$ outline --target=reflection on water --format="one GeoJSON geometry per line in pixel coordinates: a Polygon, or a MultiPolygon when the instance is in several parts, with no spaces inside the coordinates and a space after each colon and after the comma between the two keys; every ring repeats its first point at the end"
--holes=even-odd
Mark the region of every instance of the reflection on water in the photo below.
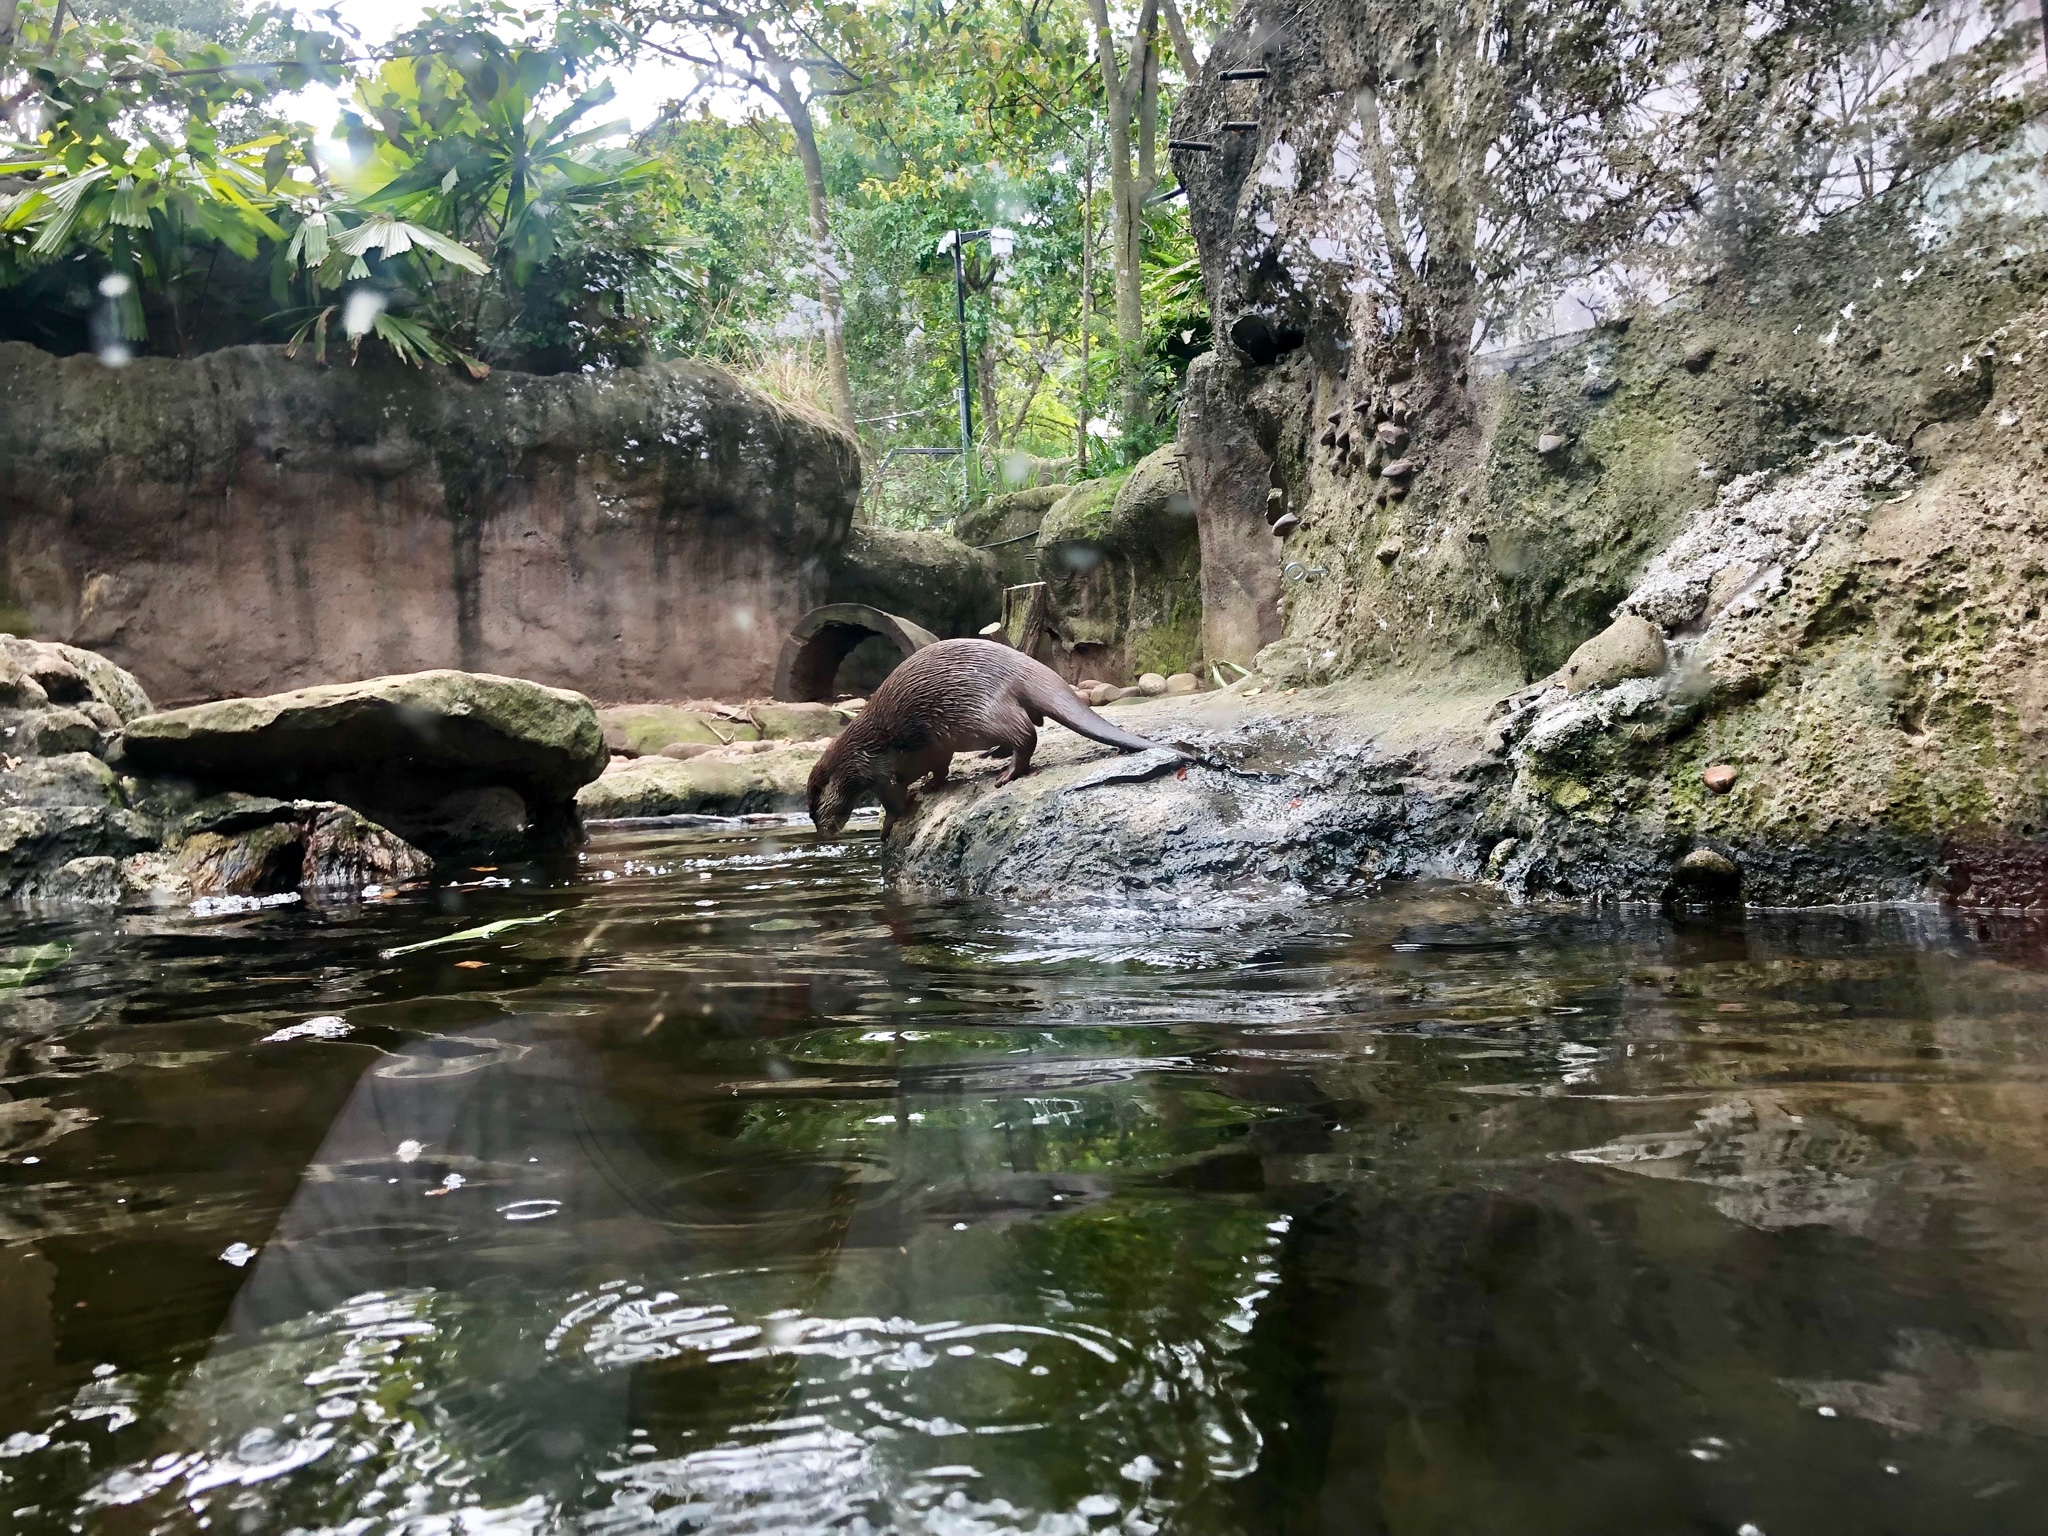
{"type": "Polygon", "coordinates": [[[0,1526],[33,1531],[660,1532],[2037,1531],[2048,1485],[2048,1238],[2040,1216],[2048,1134],[2041,937],[1916,911],[1762,915],[1682,928],[1656,914],[1513,911],[1461,892],[1422,890],[1255,925],[1240,914],[906,908],[882,896],[874,847],[763,831],[608,834],[569,868],[492,872],[459,888],[327,910],[22,924],[0,1017],[0,1526]],[[560,908],[555,920],[385,959],[407,943],[560,908]]]}

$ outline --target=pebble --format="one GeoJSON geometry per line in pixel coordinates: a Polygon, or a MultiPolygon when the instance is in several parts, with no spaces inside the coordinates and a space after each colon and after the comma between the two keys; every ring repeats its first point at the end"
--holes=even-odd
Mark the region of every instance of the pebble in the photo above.
{"type": "Polygon", "coordinates": [[[1271,523],[1272,530],[1275,535],[1284,538],[1300,525],[1300,518],[1291,512],[1283,514],[1271,523]]]}
{"type": "Polygon", "coordinates": [[[1702,775],[1705,786],[1715,794],[1725,794],[1733,787],[1738,777],[1738,769],[1722,762],[1707,766],[1702,775]]]}
{"type": "Polygon", "coordinates": [[[1138,691],[1145,696],[1154,697],[1164,695],[1168,690],[1168,678],[1152,671],[1140,675],[1137,686],[1138,691]]]}
{"type": "Polygon", "coordinates": [[[1540,435],[1537,440],[1536,449],[1539,454],[1547,456],[1555,453],[1565,446],[1566,440],[1563,435],[1553,432],[1547,432],[1540,435]]]}
{"type": "Polygon", "coordinates": [[[1390,451],[1398,454],[1405,448],[1410,440],[1410,434],[1407,428],[1390,421],[1380,423],[1376,429],[1376,439],[1390,451]]]}

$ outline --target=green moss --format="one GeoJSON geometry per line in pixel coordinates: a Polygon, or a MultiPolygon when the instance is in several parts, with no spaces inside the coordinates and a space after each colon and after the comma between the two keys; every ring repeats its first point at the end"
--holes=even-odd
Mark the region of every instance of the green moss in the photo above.
{"type": "Polygon", "coordinates": [[[1041,530],[1041,544],[1082,539],[1101,542],[1108,538],[1117,494],[1130,472],[1124,471],[1076,485],[1046,514],[1041,530]]]}
{"type": "Polygon", "coordinates": [[[1199,594],[1174,597],[1164,621],[1135,635],[1131,644],[1132,672],[1137,675],[1152,672],[1165,676],[1198,670],[1201,659],[1201,610],[1199,594]]]}

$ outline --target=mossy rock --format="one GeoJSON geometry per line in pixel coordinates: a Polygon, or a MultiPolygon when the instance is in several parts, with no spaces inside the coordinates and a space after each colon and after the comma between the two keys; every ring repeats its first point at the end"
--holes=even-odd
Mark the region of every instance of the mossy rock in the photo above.
{"type": "Polygon", "coordinates": [[[823,703],[799,703],[754,704],[751,713],[763,739],[791,741],[811,741],[826,740],[838,735],[850,721],[850,716],[823,703]]]}
{"type": "Polygon", "coordinates": [[[801,810],[805,807],[808,775],[818,755],[801,751],[776,751],[741,757],[699,757],[682,761],[654,756],[616,764],[577,794],[578,809],[586,821],[679,815],[725,816],[801,810]]]}
{"type": "Polygon", "coordinates": [[[632,756],[653,756],[669,745],[684,743],[719,745],[735,740],[757,740],[761,733],[756,726],[667,705],[619,705],[598,710],[597,715],[607,748],[612,752],[632,756]]]}
{"type": "Polygon", "coordinates": [[[993,496],[980,505],[961,515],[955,522],[954,532],[964,542],[972,546],[983,546],[1013,539],[1023,541],[1024,537],[1038,532],[1049,510],[1071,491],[1071,486],[1053,484],[1040,486],[993,496]]]}

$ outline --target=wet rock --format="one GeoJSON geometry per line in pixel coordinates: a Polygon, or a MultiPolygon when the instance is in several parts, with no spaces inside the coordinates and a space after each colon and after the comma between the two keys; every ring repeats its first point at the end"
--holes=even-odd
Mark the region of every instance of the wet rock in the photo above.
{"type": "Polygon", "coordinates": [[[1656,626],[1635,614],[1623,614],[1602,632],[1577,647],[1558,674],[1558,678],[1569,693],[1580,693],[1591,689],[1608,687],[1628,679],[1658,676],[1667,662],[1664,638],[1656,626]]]}
{"type": "MultiPolygon", "coordinates": [[[[215,797],[193,808],[161,868],[147,870],[145,878],[161,892],[182,899],[220,895],[267,895],[293,891],[360,891],[365,885],[395,885],[430,873],[434,863],[428,855],[345,806],[328,802],[282,801],[243,795],[215,797]]],[[[137,883],[138,871],[130,871],[130,884],[137,883]]]]}
{"type": "Polygon", "coordinates": [[[1477,762],[1463,750],[1411,744],[1398,752],[1377,747],[1365,725],[1349,716],[1263,716],[1228,692],[1133,706],[1128,725],[1153,739],[1191,742],[1219,764],[1189,763],[1170,751],[1118,755],[1056,727],[1045,729],[1032,773],[1008,785],[995,785],[996,764],[956,759],[954,783],[924,798],[884,846],[890,881],[904,889],[1025,901],[1165,901],[1205,922],[1248,907],[1358,889],[1378,879],[1462,869],[1465,819],[1475,799],[1467,773],[1477,762]]]}
{"type": "Polygon", "coordinates": [[[606,747],[612,752],[634,756],[653,755],[672,743],[693,742],[719,746],[738,737],[753,738],[758,728],[723,719],[712,720],[701,712],[660,704],[610,706],[596,711],[606,747]]]}
{"type": "Polygon", "coordinates": [[[849,724],[849,717],[834,707],[819,703],[776,703],[753,705],[750,711],[751,717],[763,738],[781,741],[807,741],[831,739],[849,724]]]}
{"type": "Polygon", "coordinates": [[[173,855],[170,872],[180,885],[196,896],[280,893],[297,887],[304,858],[302,829],[291,822],[273,822],[236,834],[201,832],[189,837],[173,855]]]}
{"type": "Polygon", "coordinates": [[[319,807],[305,824],[300,888],[356,890],[371,884],[392,885],[430,874],[433,862],[426,854],[343,805],[319,807]]]}
{"type": "Polygon", "coordinates": [[[1732,766],[1724,763],[1717,763],[1706,767],[1701,776],[1705,787],[1716,794],[1726,794],[1732,789],[1738,778],[1738,770],[1732,766]]]}
{"type": "Polygon", "coordinates": [[[106,906],[119,904],[127,894],[121,861],[109,855],[92,855],[69,860],[34,876],[14,894],[17,901],[70,905],[106,906]]]}
{"type": "Polygon", "coordinates": [[[156,845],[157,831],[147,819],[124,807],[88,804],[17,806],[0,809],[0,895],[17,898],[49,872],[78,858],[119,857],[156,845]]]}
{"type": "Polygon", "coordinates": [[[1200,678],[1192,672],[1180,672],[1166,678],[1165,693],[1171,696],[1177,696],[1198,693],[1201,688],[1200,678]]]}
{"type": "Polygon", "coordinates": [[[1137,686],[1140,693],[1149,697],[1164,696],[1168,691],[1168,678],[1156,672],[1148,672],[1140,676],[1137,686]]]}
{"type": "Polygon", "coordinates": [[[1735,860],[1725,853],[1710,847],[1696,847],[1685,854],[1674,866],[1673,877],[1675,883],[1686,890],[1707,896],[1731,896],[1740,888],[1741,871],[1735,860]]]}
{"type": "Polygon", "coordinates": [[[447,836],[449,796],[464,791],[500,788],[520,797],[527,833],[550,838],[574,833],[574,792],[602,772],[608,757],[595,711],[583,696],[514,679],[451,671],[435,671],[306,689],[264,698],[231,700],[144,716],[127,726],[122,763],[131,772],[179,776],[210,785],[253,793],[339,801],[404,837],[428,843],[447,836]]]}
{"type": "Polygon", "coordinates": [[[578,807],[587,821],[678,815],[725,816],[804,809],[808,776],[819,753],[801,748],[782,748],[744,756],[709,753],[684,761],[658,756],[619,763],[577,793],[578,807]]]}

